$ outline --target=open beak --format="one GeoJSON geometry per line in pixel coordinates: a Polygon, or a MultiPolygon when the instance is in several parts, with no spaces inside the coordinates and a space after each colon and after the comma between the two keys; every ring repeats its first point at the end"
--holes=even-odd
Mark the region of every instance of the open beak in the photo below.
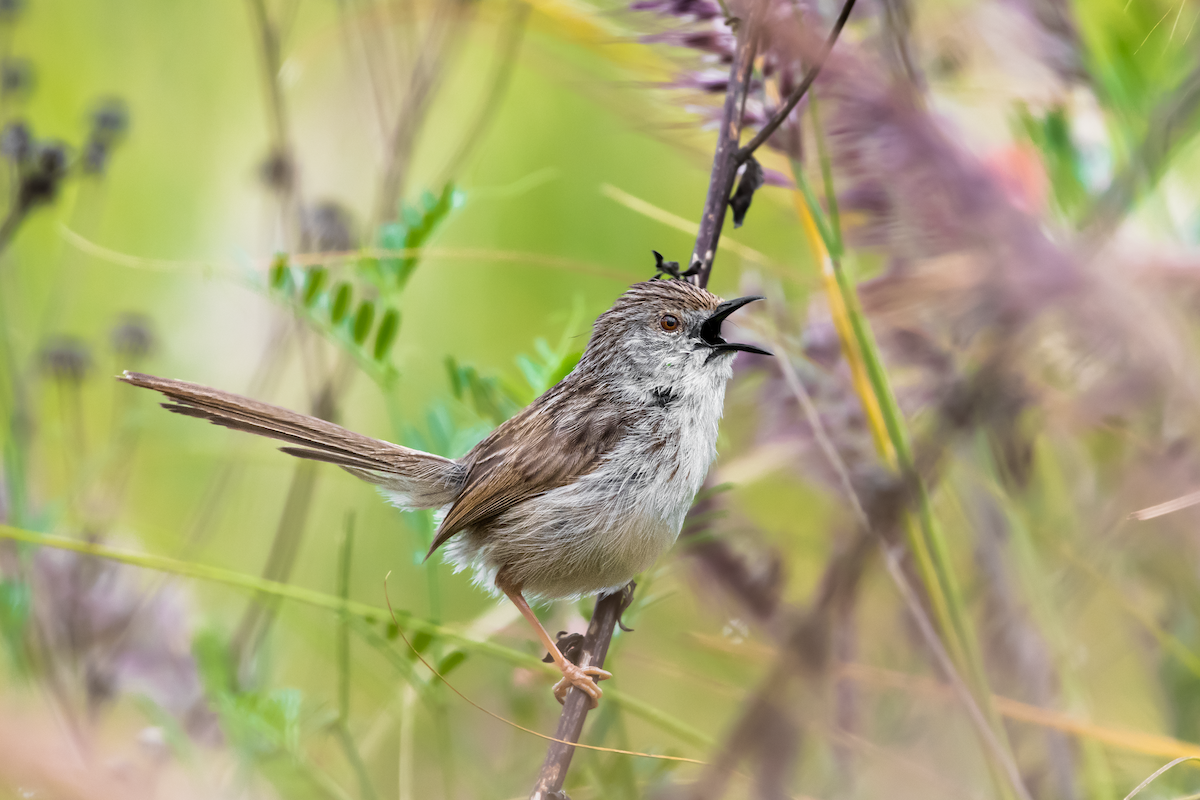
{"type": "Polygon", "coordinates": [[[760,296],[749,296],[723,302],[717,308],[702,324],[700,330],[701,339],[712,348],[713,353],[733,351],[741,351],[766,355],[774,355],[770,352],[751,344],[726,342],[721,336],[721,323],[736,310],[754,301],[765,299],[760,296]]]}

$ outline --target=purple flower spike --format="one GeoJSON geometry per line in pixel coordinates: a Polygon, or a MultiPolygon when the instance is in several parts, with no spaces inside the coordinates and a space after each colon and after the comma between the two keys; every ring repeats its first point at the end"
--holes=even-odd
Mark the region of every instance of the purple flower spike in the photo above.
{"type": "Polygon", "coordinates": [[[638,0],[630,5],[630,9],[636,11],[650,11],[663,16],[675,16],[698,21],[706,21],[722,17],[720,6],[711,0],[638,0]]]}
{"type": "Polygon", "coordinates": [[[716,30],[673,30],[644,36],[640,40],[645,43],[660,43],[697,50],[703,53],[720,56],[724,61],[732,58],[736,43],[733,34],[716,30]]]}

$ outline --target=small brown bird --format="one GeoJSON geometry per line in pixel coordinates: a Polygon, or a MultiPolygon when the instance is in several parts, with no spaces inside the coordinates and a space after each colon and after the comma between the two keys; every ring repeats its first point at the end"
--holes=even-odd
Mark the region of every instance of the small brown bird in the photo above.
{"type": "Polygon", "coordinates": [[[602,693],[595,682],[612,676],[596,666],[580,667],[566,660],[525,600],[574,598],[619,590],[673,544],[713,458],[725,391],[736,351],[770,354],[754,345],[725,342],[720,333],[723,320],[757,296],[726,301],[681,279],[636,283],[596,320],[588,346],[574,371],[456,461],[358,434],[330,422],[196,384],[127,372],[120,380],[166,394],[168,410],[290,443],[281,450],[295,456],[332,463],[371,483],[403,509],[440,509],[442,515],[428,556],[444,544],[446,561],[473,571],[477,583],[505,594],[529,621],[563,675],[554,692],[561,703],[572,685],[590,695],[594,707],[602,693]]]}

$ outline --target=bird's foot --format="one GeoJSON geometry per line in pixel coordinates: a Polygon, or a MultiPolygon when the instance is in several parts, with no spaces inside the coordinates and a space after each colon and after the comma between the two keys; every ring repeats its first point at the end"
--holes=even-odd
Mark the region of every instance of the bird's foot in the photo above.
{"type": "Polygon", "coordinates": [[[613,677],[611,673],[599,667],[591,666],[583,668],[568,662],[560,666],[564,677],[556,684],[553,691],[556,698],[561,704],[565,703],[566,694],[573,685],[588,695],[591,701],[591,709],[596,708],[599,700],[603,693],[596,682],[613,677]]]}

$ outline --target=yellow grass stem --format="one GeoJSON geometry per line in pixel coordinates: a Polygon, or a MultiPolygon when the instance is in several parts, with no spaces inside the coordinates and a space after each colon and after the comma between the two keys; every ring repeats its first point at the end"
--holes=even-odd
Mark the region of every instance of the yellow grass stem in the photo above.
{"type": "Polygon", "coordinates": [[[830,310],[831,319],[839,338],[843,355],[849,367],[854,389],[861,402],[875,446],[886,463],[893,468],[897,467],[896,454],[888,435],[880,405],[872,389],[862,354],[852,329],[847,307],[839,290],[833,263],[804,197],[799,193],[793,191],[792,196],[795,208],[814,258],[820,269],[820,276],[830,310]]]}

